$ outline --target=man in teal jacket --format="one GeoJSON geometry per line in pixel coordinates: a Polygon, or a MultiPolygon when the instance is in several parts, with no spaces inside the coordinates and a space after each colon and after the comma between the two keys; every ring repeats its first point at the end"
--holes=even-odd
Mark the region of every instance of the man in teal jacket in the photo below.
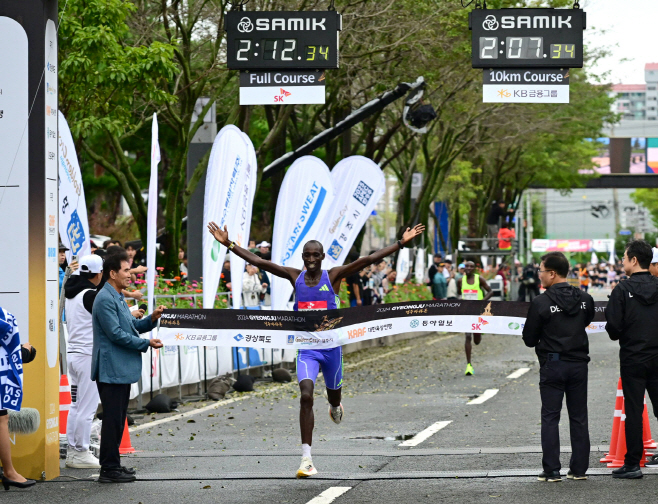
{"type": "Polygon", "coordinates": [[[142,368],[142,354],[150,347],[159,348],[163,346],[159,339],[141,339],[138,334],[151,331],[156,325],[165,307],[160,305],[151,315],[144,316],[142,309],[138,314],[141,318],[137,319],[129,310],[121,291],[129,286],[131,280],[129,258],[124,250],[106,257],[104,265],[107,282],[97,295],[94,302],[92,314],[93,334],[92,372],[91,377],[97,384],[103,411],[103,416],[99,462],[101,466],[99,482],[104,483],[131,482],[136,480],[135,470],[121,467],[119,449],[125,425],[131,385],[140,379],[142,368]]]}

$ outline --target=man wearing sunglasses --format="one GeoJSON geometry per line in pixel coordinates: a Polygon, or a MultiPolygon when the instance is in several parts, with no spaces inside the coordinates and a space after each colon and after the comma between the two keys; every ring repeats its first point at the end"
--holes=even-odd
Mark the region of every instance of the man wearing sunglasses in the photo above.
{"type": "MultiPolygon", "coordinates": [[[[262,270],[290,281],[296,292],[295,311],[319,311],[337,309],[340,305],[337,297],[342,279],[346,278],[398,251],[424,231],[425,226],[421,224],[408,228],[398,242],[357,260],[347,265],[334,267],[330,270],[324,270],[320,267],[325,256],[322,244],[315,240],[310,240],[304,245],[302,254],[304,270],[286,267],[261,258],[229,240],[227,226],[222,230],[215,222],[209,222],[208,227],[209,231],[217,241],[236,255],[262,270]]],[[[297,375],[301,393],[300,410],[300,423],[302,443],[302,461],[297,473],[298,479],[318,474],[311,457],[312,434],[314,426],[313,399],[315,380],[321,368],[325,381],[329,406],[329,416],[334,423],[339,424],[342,420],[344,412],[341,402],[342,376],[343,372],[341,348],[299,350],[297,354],[297,375]]]]}
{"type": "Polygon", "coordinates": [[[589,465],[590,447],[588,427],[587,394],[589,348],[586,328],[594,318],[595,310],[593,298],[588,294],[569,284],[566,279],[570,266],[567,258],[561,252],[553,252],[543,255],[538,277],[547,292],[534,298],[530,304],[523,331],[523,340],[527,347],[534,347],[540,364],[541,427],[542,457],[543,470],[538,477],[539,482],[561,482],[559,426],[562,403],[565,395],[569,419],[572,453],[567,478],[577,480],[587,480],[586,473],[589,465]]]}

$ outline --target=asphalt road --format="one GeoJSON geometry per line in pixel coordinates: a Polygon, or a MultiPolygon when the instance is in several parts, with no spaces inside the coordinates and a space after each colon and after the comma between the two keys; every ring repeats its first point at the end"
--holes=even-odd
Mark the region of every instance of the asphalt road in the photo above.
{"type": "MultiPolygon", "coordinates": [[[[54,481],[39,484],[31,490],[3,492],[4,502],[178,503],[182,501],[246,503],[312,503],[499,502],[624,502],[653,500],[657,479],[649,469],[641,481],[613,481],[606,466],[598,462],[609,442],[618,373],[617,346],[604,334],[592,336],[589,390],[590,431],[592,444],[591,477],[586,481],[549,484],[535,481],[541,469],[538,367],[533,351],[524,347],[518,337],[485,335],[481,345],[473,349],[475,377],[464,377],[463,335],[436,334],[386,347],[371,349],[345,356],[344,401],[346,416],[339,427],[330,422],[321,378],[316,389],[313,459],[320,474],[307,480],[294,479],[301,455],[298,422],[298,392],[295,385],[257,384],[257,391],[220,402],[194,405],[183,419],[176,415],[164,423],[148,424],[165,416],[147,417],[131,435],[137,454],[125,458],[125,463],[138,468],[139,482],[119,485],[101,485],[92,480],[94,471],[62,469],[62,476],[54,481]],[[441,429],[413,446],[399,446],[412,437],[440,421],[441,429]],[[480,404],[467,404],[492,388],[499,391],[480,404]],[[507,376],[521,368],[531,369],[515,379],[507,376]]],[[[568,467],[569,433],[565,409],[561,428],[564,472],[568,467]]]]}

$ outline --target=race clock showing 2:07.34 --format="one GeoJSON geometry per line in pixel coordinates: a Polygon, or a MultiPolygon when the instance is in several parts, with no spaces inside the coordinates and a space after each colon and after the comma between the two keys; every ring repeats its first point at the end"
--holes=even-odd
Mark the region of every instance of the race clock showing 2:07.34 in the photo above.
{"type": "Polygon", "coordinates": [[[572,68],[583,68],[583,32],[586,27],[586,13],[580,9],[476,9],[469,13],[469,27],[472,31],[472,68],[545,68],[549,67],[572,68]]]}
{"type": "Polygon", "coordinates": [[[227,13],[225,24],[227,35],[227,65],[229,69],[249,70],[282,69],[338,69],[339,32],[342,28],[342,19],[340,14],[334,11],[286,12],[236,11],[227,13]]]}

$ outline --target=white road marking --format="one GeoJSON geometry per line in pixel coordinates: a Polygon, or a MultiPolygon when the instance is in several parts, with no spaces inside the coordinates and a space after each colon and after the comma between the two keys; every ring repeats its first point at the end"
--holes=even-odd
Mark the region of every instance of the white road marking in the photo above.
{"type": "Polygon", "coordinates": [[[524,367],[522,367],[507,376],[507,379],[517,379],[530,370],[530,368],[524,367]]]}
{"type": "Polygon", "coordinates": [[[426,341],[426,345],[432,345],[438,342],[453,338],[457,335],[452,335],[442,336],[438,338],[433,339],[427,342],[426,341]]]}
{"type": "Polygon", "coordinates": [[[499,389],[486,389],[485,392],[476,398],[466,403],[470,405],[477,404],[481,404],[493,397],[498,393],[499,389]]]}
{"type": "Polygon", "coordinates": [[[403,447],[416,446],[431,436],[451,423],[453,421],[439,421],[430,426],[424,430],[417,434],[412,438],[403,442],[397,445],[403,447]]]}
{"type": "Polygon", "coordinates": [[[353,487],[330,487],[317,496],[310,500],[307,504],[328,504],[332,503],[335,499],[342,495],[351,489],[353,487]]]}

